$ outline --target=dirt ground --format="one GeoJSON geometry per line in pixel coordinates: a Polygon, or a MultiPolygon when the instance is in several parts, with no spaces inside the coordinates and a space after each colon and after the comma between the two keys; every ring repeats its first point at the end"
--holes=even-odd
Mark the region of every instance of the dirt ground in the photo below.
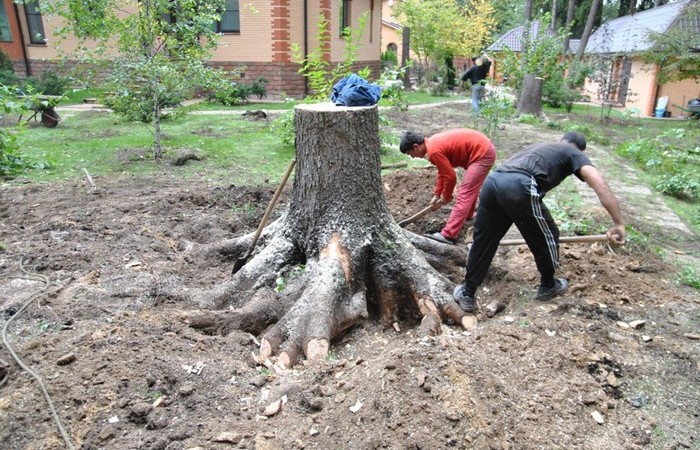
{"type": "MultiPolygon", "coordinates": [[[[698,293],[674,283],[676,269],[656,251],[633,248],[610,249],[599,244],[562,244],[560,274],[570,280],[571,288],[564,296],[542,304],[533,300],[538,277],[532,256],[524,246],[502,248],[478,297],[482,306],[497,302],[504,309],[493,317],[479,316],[479,326],[471,333],[449,325],[433,338],[416,337],[416,323],[406,322],[388,330],[369,320],[334,342],[327,360],[280,373],[255,364],[250,354],[257,351],[257,337],[236,330],[226,336],[205,335],[188,326],[189,306],[162,294],[167,286],[203,287],[228,279],[233,262],[189,261],[182,257],[183,242],[211,243],[252,231],[256,226],[276,186],[248,187],[177,179],[165,168],[159,176],[144,178],[127,175],[95,178],[96,190],[83,179],[49,184],[10,182],[0,185],[0,309],[7,342],[26,366],[20,369],[5,345],[0,355],[0,449],[67,449],[62,432],[76,449],[376,449],[700,449],[700,318],[698,293]],[[29,371],[43,379],[50,403],[29,371]]],[[[430,197],[436,171],[429,168],[393,171],[382,178],[391,212],[398,221],[421,209],[430,197]]],[[[391,114],[396,132],[412,127],[428,133],[469,124],[464,104],[391,114]]],[[[553,133],[510,124],[498,144],[499,152],[514,151],[518,145],[553,138],[553,133]]],[[[439,230],[449,213],[445,208],[406,228],[423,234],[439,230]]],[[[697,252],[697,235],[676,241],[677,252],[697,252]]],[[[450,276],[457,283],[464,269],[458,266],[450,276]]],[[[470,239],[466,231],[458,245],[470,239]]]]}

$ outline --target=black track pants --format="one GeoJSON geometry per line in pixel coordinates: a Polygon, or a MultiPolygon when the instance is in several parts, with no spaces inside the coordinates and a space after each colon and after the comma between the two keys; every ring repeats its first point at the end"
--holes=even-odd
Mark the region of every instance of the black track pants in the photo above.
{"type": "Polygon", "coordinates": [[[480,192],[480,202],[474,226],[474,241],[469,253],[465,279],[466,293],[473,295],[484,279],[501,240],[512,224],[516,225],[534,256],[541,278],[541,284],[549,286],[553,283],[555,271],[559,260],[558,249],[559,231],[547,208],[542,201],[543,195],[539,193],[535,179],[526,174],[514,172],[492,172],[487,178],[480,192]]]}

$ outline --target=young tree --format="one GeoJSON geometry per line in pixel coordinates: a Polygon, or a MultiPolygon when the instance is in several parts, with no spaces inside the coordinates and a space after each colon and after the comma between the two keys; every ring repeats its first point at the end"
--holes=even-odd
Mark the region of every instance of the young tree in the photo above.
{"type": "Polygon", "coordinates": [[[218,41],[213,25],[220,19],[225,0],[57,0],[46,5],[46,9],[63,17],[67,25],[61,32],[62,37],[75,36],[81,41],[76,53],[87,56],[90,63],[113,60],[104,67],[116,95],[112,99],[116,111],[132,119],[136,118],[154,126],[155,159],[162,157],[162,150],[160,126],[164,108],[176,107],[194,87],[202,85],[205,79],[213,77],[214,72],[204,66],[202,62],[216,46],[218,41]]]}
{"type": "Polygon", "coordinates": [[[394,16],[404,25],[411,29],[411,49],[417,56],[420,64],[425,68],[427,73],[431,75],[438,73],[446,58],[456,55],[472,55],[481,51],[490,38],[492,29],[495,23],[493,17],[493,8],[487,0],[475,0],[469,3],[468,7],[462,6],[455,0],[407,0],[398,3],[394,11],[394,16]]]}

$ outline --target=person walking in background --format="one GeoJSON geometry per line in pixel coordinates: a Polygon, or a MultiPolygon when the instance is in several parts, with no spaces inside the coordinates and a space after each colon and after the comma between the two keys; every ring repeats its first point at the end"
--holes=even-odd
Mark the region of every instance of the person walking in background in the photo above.
{"type": "Polygon", "coordinates": [[[427,236],[442,243],[454,244],[466,220],[472,218],[480,189],[496,158],[495,147],[489,138],[476,130],[466,129],[457,129],[435,134],[426,138],[422,134],[408,130],[402,137],[400,144],[401,152],[415,158],[426,158],[439,169],[433,197],[430,202],[436,209],[448,203],[452,200],[457,178],[454,168],[461,167],[465,169],[461,184],[458,190],[456,201],[446,225],[441,231],[427,236]]]}
{"type": "Polygon", "coordinates": [[[492,61],[490,60],[489,56],[485,54],[479,57],[472,58],[473,64],[461,78],[462,82],[470,81],[472,88],[472,97],[471,101],[472,107],[472,112],[475,116],[480,114],[480,103],[485,92],[486,78],[488,76],[492,61]]]}
{"type": "Polygon", "coordinates": [[[475,294],[485,277],[502,238],[513,223],[518,228],[534,257],[540,276],[540,283],[536,296],[536,300],[545,301],[565,292],[568,287],[568,280],[554,277],[559,264],[559,231],[543,200],[545,194],[557,186],[569,175],[574,174],[592,188],[613,220],[613,226],[607,231],[608,243],[615,245],[625,244],[626,234],[624,222],[617,199],[602,176],[583,152],[586,147],[585,137],[581,133],[569,132],[558,142],[536,144],[528,147],[501,164],[487,177],[480,194],[480,202],[474,226],[473,243],[469,251],[464,284],[456,286],[453,295],[458,304],[468,313],[476,310],[475,294]]]}

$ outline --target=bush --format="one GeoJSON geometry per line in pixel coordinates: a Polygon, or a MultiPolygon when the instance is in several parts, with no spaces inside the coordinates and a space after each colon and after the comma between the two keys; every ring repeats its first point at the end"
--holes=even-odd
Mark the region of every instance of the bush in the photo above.
{"type": "Polygon", "coordinates": [[[240,83],[224,80],[217,86],[212,89],[209,95],[209,100],[211,101],[220,103],[226,106],[232,106],[247,102],[249,96],[253,93],[251,87],[240,83]]]}
{"type": "MultiPolygon", "coordinates": [[[[20,148],[17,139],[17,133],[20,129],[18,125],[14,127],[0,127],[0,177],[5,178],[14,176],[20,173],[27,165],[22,159],[19,152],[20,148]]],[[[9,86],[0,86],[0,109],[4,114],[13,113],[21,113],[26,112],[23,103],[14,101],[14,92],[9,86]]]]}
{"type": "Polygon", "coordinates": [[[0,51],[0,72],[9,71],[13,72],[13,64],[8,54],[1,50],[0,51]]]}
{"type": "Polygon", "coordinates": [[[255,80],[251,86],[251,93],[256,96],[260,99],[267,97],[266,86],[268,84],[268,80],[264,78],[260,77],[255,80]]]}
{"type": "Polygon", "coordinates": [[[39,81],[34,86],[36,92],[48,95],[53,95],[60,96],[64,94],[69,84],[69,79],[60,76],[55,72],[51,70],[47,70],[42,75],[39,81]]]}
{"type": "Polygon", "coordinates": [[[700,192],[700,182],[693,180],[687,173],[679,172],[674,174],[665,174],[661,175],[655,185],[655,188],[661,192],[679,199],[692,201],[696,198],[700,192]]]}
{"type": "MultiPolygon", "coordinates": [[[[138,89],[122,89],[103,97],[102,103],[116,113],[123,116],[128,120],[136,121],[148,124],[153,122],[153,97],[150,92],[142,91],[138,89]]],[[[185,99],[184,94],[180,94],[170,91],[165,91],[160,94],[159,99],[160,108],[173,108],[179,106],[185,99]]],[[[169,117],[172,113],[162,113],[161,120],[169,117]]]]}

